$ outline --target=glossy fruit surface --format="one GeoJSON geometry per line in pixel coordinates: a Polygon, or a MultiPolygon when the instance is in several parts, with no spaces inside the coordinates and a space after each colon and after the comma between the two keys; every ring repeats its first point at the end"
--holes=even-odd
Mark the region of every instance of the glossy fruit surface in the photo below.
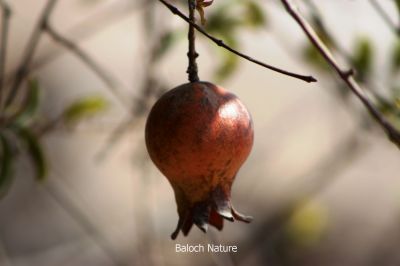
{"type": "Polygon", "coordinates": [[[230,201],[230,193],[232,184],[237,172],[248,156],[251,150],[253,142],[253,125],[251,117],[246,108],[236,96],[220,87],[207,82],[194,82],[181,85],[165,93],[154,105],[147,120],[145,136],[147,149],[151,158],[155,164],[170,182],[174,190],[178,207],[179,221],[178,226],[171,238],[175,238],[181,229],[186,236],[194,223],[203,231],[207,231],[207,224],[211,224],[219,229],[223,228],[223,219],[249,221],[249,217],[242,216],[233,210],[230,201]]]}

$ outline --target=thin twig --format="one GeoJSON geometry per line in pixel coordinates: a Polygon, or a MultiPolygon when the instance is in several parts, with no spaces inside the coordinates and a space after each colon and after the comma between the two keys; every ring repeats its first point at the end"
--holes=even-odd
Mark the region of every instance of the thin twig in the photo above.
{"type": "Polygon", "coordinates": [[[386,133],[389,139],[400,148],[400,133],[380,112],[371,102],[368,97],[364,92],[353,76],[354,72],[353,70],[343,70],[339,65],[329,50],[326,46],[317,35],[309,23],[305,20],[291,0],[281,0],[281,1],[288,12],[295,20],[299,25],[307,36],[310,41],[329,64],[336,71],[339,76],[345,83],[349,88],[362,103],[366,107],[370,114],[380,125],[386,133]]]}
{"type": "Polygon", "coordinates": [[[48,23],[42,26],[43,28],[52,38],[55,41],[68,50],[74,54],[79,58],[107,85],[110,90],[123,106],[130,108],[128,103],[126,102],[125,97],[121,95],[121,94],[117,88],[121,88],[122,86],[120,82],[110,74],[110,72],[105,69],[99,64],[76,44],[72,41],[68,39],[60,34],[48,23]]]}
{"type": "Polygon", "coordinates": [[[50,17],[58,0],[48,0],[44,8],[37,24],[31,35],[31,36],[27,45],[25,51],[23,58],[17,70],[15,78],[9,94],[4,105],[8,106],[12,103],[17,95],[22,82],[27,75],[29,71],[29,66],[31,62],[43,32],[43,26],[46,24],[50,17]]]}
{"type": "Polygon", "coordinates": [[[188,70],[187,68],[188,77],[190,82],[195,82],[199,81],[198,72],[198,67],[196,61],[198,54],[196,51],[195,44],[195,29],[193,25],[194,23],[195,25],[195,16],[196,0],[188,0],[189,14],[189,19],[192,23],[189,24],[188,38],[189,44],[189,48],[187,56],[188,56],[189,61],[188,70]]]}
{"type": "Polygon", "coordinates": [[[400,25],[398,26],[389,16],[383,8],[378,1],[374,0],[369,0],[369,3],[373,6],[375,10],[380,16],[382,18],[389,28],[395,35],[400,37],[400,25]]]}
{"type": "Polygon", "coordinates": [[[11,10],[9,6],[5,0],[1,0],[0,2],[0,6],[2,13],[2,24],[1,33],[0,54],[0,112],[2,111],[3,107],[4,85],[5,70],[7,51],[8,34],[9,30],[9,23],[11,14],[11,10]]]}
{"type": "Polygon", "coordinates": [[[314,77],[310,76],[306,76],[294,73],[275,67],[259,61],[232,48],[227,45],[221,40],[213,36],[206,32],[203,28],[196,24],[190,21],[190,19],[186,16],[174,6],[170,4],[164,0],[158,0],[162,3],[174,14],[178,16],[191,25],[198,31],[208,38],[212,41],[219,46],[224,48],[229,51],[249,61],[269,69],[288,76],[302,80],[306,82],[315,82],[317,81],[314,77]]]}

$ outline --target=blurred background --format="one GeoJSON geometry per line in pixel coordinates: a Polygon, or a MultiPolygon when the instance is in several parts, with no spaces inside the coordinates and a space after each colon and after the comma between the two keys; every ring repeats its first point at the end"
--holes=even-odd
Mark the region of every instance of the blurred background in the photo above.
{"type": "MultiPolygon", "coordinates": [[[[2,83],[0,177],[0,266],[179,265],[380,265],[400,265],[400,153],[355,98],[309,44],[301,30],[283,8],[280,1],[240,0],[218,0],[206,10],[207,30],[233,47],[261,61],[302,74],[315,76],[319,82],[310,84],[268,70],[231,55],[198,34],[199,74],[201,79],[220,84],[241,98],[252,114],[255,126],[255,143],[252,153],[238,175],[233,188],[232,201],[238,210],[255,218],[251,224],[227,223],[221,233],[212,228],[206,235],[194,227],[187,238],[180,235],[175,242],[169,239],[178,219],[173,192],[168,182],[150,161],[144,145],[144,126],[146,117],[154,101],[167,90],[186,82],[187,25],[157,1],[141,0],[34,0],[16,0],[7,2],[12,11],[8,21],[6,4],[3,0],[3,39],[7,35],[6,69],[2,83]],[[212,243],[238,246],[237,254],[175,253],[175,243],[184,244],[212,243]],[[20,88],[10,104],[4,103],[13,87],[20,88]]],[[[363,0],[303,0],[296,3],[343,66],[356,68],[357,77],[381,112],[396,126],[400,126],[400,48],[398,31],[392,28],[399,24],[400,2],[388,0],[371,1],[363,0]]],[[[185,1],[170,1],[186,13],[185,1]]]]}

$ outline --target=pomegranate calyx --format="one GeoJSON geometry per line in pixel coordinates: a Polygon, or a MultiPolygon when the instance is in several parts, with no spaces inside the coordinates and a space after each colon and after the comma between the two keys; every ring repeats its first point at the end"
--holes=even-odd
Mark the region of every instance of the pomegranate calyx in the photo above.
{"type": "Polygon", "coordinates": [[[171,235],[172,240],[176,239],[181,230],[183,234],[186,237],[194,224],[202,231],[206,233],[208,229],[208,225],[212,225],[219,230],[223,230],[223,219],[233,222],[236,220],[241,222],[250,223],[254,219],[250,216],[246,216],[236,211],[231,205],[229,193],[224,192],[221,186],[217,186],[211,193],[209,199],[199,202],[190,205],[187,200],[180,193],[180,197],[176,197],[177,199],[179,218],[177,226],[175,230],[171,235]]]}

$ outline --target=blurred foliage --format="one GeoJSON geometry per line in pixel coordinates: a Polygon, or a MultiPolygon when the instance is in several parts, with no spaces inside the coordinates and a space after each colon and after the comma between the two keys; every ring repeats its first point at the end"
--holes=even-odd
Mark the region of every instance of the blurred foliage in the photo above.
{"type": "MultiPolygon", "coordinates": [[[[207,9],[206,14],[206,19],[205,30],[211,34],[223,40],[225,44],[235,49],[240,49],[239,31],[245,29],[264,29],[267,25],[267,17],[260,2],[255,0],[233,0],[219,3],[219,5],[214,5],[207,9]]],[[[214,79],[217,82],[221,82],[233,75],[239,66],[239,58],[226,50],[217,47],[215,53],[217,57],[216,61],[217,65],[215,72],[214,79]]],[[[177,41],[186,40],[183,37],[186,30],[177,29],[177,30],[167,32],[163,34],[158,49],[155,54],[155,58],[159,59],[169,51],[177,41]]],[[[186,6],[186,1],[182,3],[186,6]]],[[[199,34],[198,37],[203,36],[199,34]]]]}
{"type": "Polygon", "coordinates": [[[0,132],[1,151],[0,156],[0,199],[4,196],[5,196],[7,191],[10,186],[12,179],[12,173],[13,155],[10,144],[10,141],[3,132],[0,132]]]}
{"type": "Polygon", "coordinates": [[[391,64],[391,68],[393,73],[395,73],[399,72],[400,68],[400,40],[397,40],[397,38],[393,46],[391,54],[391,59],[392,57],[391,64]]]}
{"type": "MultiPolygon", "coordinates": [[[[244,29],[259,29],[267,26],[267,17],[261,6],[258,2],[250,0],[235,0],[235,5],[230,2],[225,2],[212,10],[207,19],[206,30],[210,33],[222,39],[226,44],[235,49],[239,49],[238,31],[244,29]]],[[[216,68],[214,78],[217,82],[221,82],[231,76],[237,70],[239,59],[238,57],[225,50],[218,50],[219,59],[219,63],[216,68]]]]}
{"type": "Polygon", "coordinates": [[[304,247],[304,248],[313,246],[317,244],[327,230],[328,218],[327,212],[325,208],[318,202],[308,200],[310,201],[301,201],[295,206],[286,226],[286,234],[289,240],[294,244],[299,247],[304,247]]]}
{"type": "Polygon", "coordinates": [[[395,5],[396,3],[397,10],[400,16],[400,0],[395,0],[395,5]]]}
{"type": "Polygon", "coordinates": [[[99,113],[107,107],[107,102],[101,96],[95,96],[87,97],[71,104],[56,121],[49,121],[43,122],[43,117],[39,115],[39,109],[41,102],[41,93],[40,82],[36,79],[28,79],[26,88],[22,101],[18,104],[14,104],[6,107],[1,114],[0,119],[0,198],[6,195],[12,183],[14,176],[14,171],[15,162],[20,154],[26,155],[29,159],[34,169],[33,173],[35,180],[40,181],[44,180],[48,172],[48,168],[46,158],[43,147],[39,139],[43,133],[41,129],[56,125],[60,122],[68,124],[72,122],[76,123],[81,120],[99,113]]]}
{"type": "Polygon", "coordinates": [[[374,50],[372,46],[371,41],[367,38],[361,38],[357,40],[356,40],[352,59],[351,57],[351,62],[354,67],[356,71],[356,74],[358,78],[361,82],[365,82],[370,75],[371,75],[373,63],[374,50]]]}
{"type": "Polygon", "coordinates": [[[66,124],[74,124],[79,121],[98,114],[103,111],[108,107],[108,103],[105,98],[95,95],[97,96],[90,96],[80,99],[73,103],[68,107],[67,107],[63,113],[63,117],[66,124]]]}
{"type": "Polygon", "coordinates": [[[35,176],[36,180],[41,181],[46,177],[47,171],[47,166],[45,157],[43,149],[41,144],[39,141],[39,137],[31,130],[27,128],[20,128],[16,131],[21,141],[22,140],[24,145],[24,149],[29,157],[35,169],[35,176]]]}

